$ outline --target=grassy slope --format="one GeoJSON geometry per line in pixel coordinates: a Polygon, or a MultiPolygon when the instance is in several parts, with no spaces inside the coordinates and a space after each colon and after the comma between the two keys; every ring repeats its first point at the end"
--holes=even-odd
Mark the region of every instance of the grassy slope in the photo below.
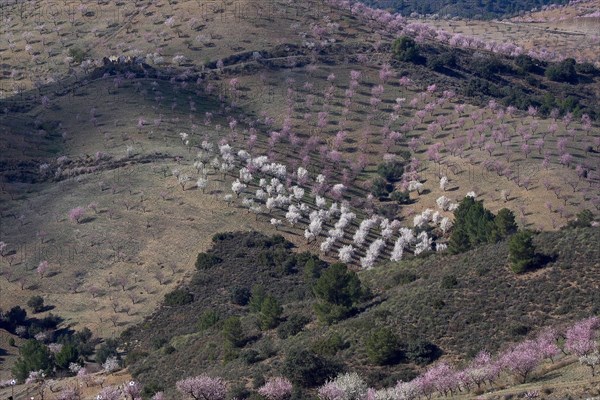
{"type": "Polygon", "coordinates": [[[572,57],[581,62],[591,62],[597,65],[600,61],[599,55],[596,49],[598,45],[598,37],[593,33],[597,31],[598,19],[584,16],[597,10],[600,5],[600,1],[593,0],[566,6],[557,9],[526,13],[521,16],[499,21],[480,21],[474,20],[452,21],[440,19],[417,20],[453,33],[460,33],[465,35],[498,42],[510,42],[522,47],[526,51],[537,50],[545,48],[551,51],[557,51],[565,57],[572,57]]]}
{"type": "Polygon", "coordinates": [[[598,276],[598,262],[599,250],[595,247],[600,233],[597,228],[556,233],[542,233],[535,238],[539,253],[557,258],[539,271],[517,277],[508,270],[506,257],[508,245],[504,242],[482,247],[464,254],[452,256],[433,256],[423,261],[417,260],[402,262],[398,265],[365,273],[364,280],[379,288],[385,290],[391,277],[392,282],[405,271],[412,272],[421,278],[407,285],[393,286],[385,291],[390,299],[383,308],[405,333],[418,335],[424,332],[450,354],[473,354],[483,348],[494,349],[518,337],[513,332],[516,327],[523,326],[531,330],[569,319],[575,319],[598,313],[598,295],[594,289],[598,276]],[[452,287],[444,287],[443,280],[445,276],[456,276],[458,284],[452,287]]]}
{"type": "MultiPolygon", "coordinates": [[[[230,304],[230,290],[241,284],[250,288],[256,282],[268,282],[267,290],[280,299],[284,305],[286,318],[295,313],[314,316],[310,292],[297,272],[282,277],[275,268],[267,268],[254,257],[259,248],[244,248],[245,236],[217,243],[213,252],[224,259],[223,264],[198,274],[190,287],[196,298],[192,304],[176,308],[164,307],[143,324],[129,331],[125,337],[136,356],[145,355],[132,364],[130,371],[144,382],[158,382],[169,387],[182,376],[206,371],[223,376],[232,383],[251,382],[257,375],[280,375],[281,363],[288,349],[294,346],[308,348],[319,339],[338,331],[349,344],[349,348],[338,353],[337,358],[351,370],[356,370],[377,386],[388,385],[397,379],[410,377],[411,371],[419,371],[419,366],[404,363],[389,367],[377,367],[369,364],[363,342],[375,326],[388,326],[397,332],[404,342],[416,337],[431,341],[442,349],[444,358],[458,362],[466,360],[480,350],[498,351],[513,341],[522,340],[528,331],[533,335],[545,326],[558,326],[600,312],[596,283],[600,279],[598,265],[600,232],[597,228],[538,234],[535,240],[539,253],[554,257],[542,269],[517,277],[507,269],[506,242],[485,246],[457,256],[432,255],[391,264],[360,274],[361,280],[371,288],[375,296],[358,315],[328,327],[312,321],[299,335],[283,340],[272,331],[261,332],[256,328],[257,316],[247,308],[230,304]],[[217,310],[223,318],[228,315],[241,315],[247,336],[252,338],[241,353],[253,349],[263,356],[270,347],[275,350],[266,360],[248,365],[239,359],[223,363],[224,351],[220,329],[214,328],[201,332],[196,325],[199,315],[208,310],[217,310]],[[458,284],[453,287],[443,286],[444,277],[451,275],[457,278],[458,284]],[[171,354],[165,354],[166,342],[177,349],[171,354]],[[159,337],[163,339],[162,348],[157,350],[153,345],[159,337]],[[414,274],[414,282],[404,283],[409,274],[414,274]]],[[[579,380],[586,372],[578,369],[579,380]]]]}
{"type": "Polygon", "coordinates": [[[406,15],[416,12],[422,14],[432,14],[447,15],[471,18],[484,18],[488,19],[500,17],[506,14],[513,14],[523,11],[527,11],[535,7],[548,4],[562,4],[566,2],[565,0],[546,0],[524,1],[507,0],[497,1],[492,0],[485,2],[470,0],[451,0],[403,1],[389,0],[385,1],[377,0],[363,0],[363,2],[372,6],[388,9],[392,9],[406,15]]]}

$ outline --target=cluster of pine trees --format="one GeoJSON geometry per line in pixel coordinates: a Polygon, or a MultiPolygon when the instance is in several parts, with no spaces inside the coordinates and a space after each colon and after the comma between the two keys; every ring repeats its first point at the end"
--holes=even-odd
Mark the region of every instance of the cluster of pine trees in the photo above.
{"type": "Polygon", "coordinates": [[[482,244],[496,242],[517,232],[518,227],[515,221],[515,216],[509,209],[503,208],[495,215],[484,207],[482,201],[478,201],[471,197],[465,197],[461,202],[455,212],[455,219],[454,228],[449,241],[449,249],[451,253],[456,254],[467,251],[482,244]]]}

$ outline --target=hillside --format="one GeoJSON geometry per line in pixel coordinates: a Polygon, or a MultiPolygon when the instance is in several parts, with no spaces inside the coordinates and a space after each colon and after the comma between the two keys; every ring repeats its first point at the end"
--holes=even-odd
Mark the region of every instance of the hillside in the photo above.
{"type": "Polygon", "coordinates": [[[408,380],[424,367],[405,357],[399,364],[385,367],[376,366],[367,357],[365,342],[374,329],[384,326],[396,332],[406,347],[416,340],[435,345],[442,359],[465,362],[483,349],[494,352],[528,336],[533,336],[546,327],[562,325],[600,312],[597,289],[600,230],[596,228],[543,233],[536,237],[537,251],[547,256],[548,262],[539,271],[516,277],[507,267],[507,245],[503,242],[454,256],[431,255],[385,265],[359,274],[361,281],[371,289],[373,297],[359,307],[356,315],[330,326],[317,322],[313,308],[315,301],[302,261],[257,233],[221,236],[209,252],[221,260],[216,266],[197,272],[186,289],[194,295],[191,303],[173,307],[164,306],[142,324],[127,331],[122,339],[129,344],[127,360],[132,375],[147,384],[169,389],[182,376],[204,372],[224,377],[233,388],[240,384],[256,382],[259,376],[281,376],[286,357],[293,348],[321,349],[319,354],[330,354],[323,343],[324,339],[340,335],[346,345],[333,352],[335,362],[365,377],[368,384],[378,388],[388,386],[399,379],[408,380]],[[281,328],[263,331],[258,327],[260,314],[246,306],[235,305],[234,294],[245,288],[249,292],[256,285],[260,285],[283,304],[281,328]],[[228,350],[222,335],[223,322],[232,314],[241,317],[245,342],[238,349],[228,350]],[[299,325],[300,332],[287,338],[281,336],[281,330],[300,315],[308,319],[299,325]],[[215,315],[214,326],[203,325],[204,315],[215,315]]]}
{"type": "MultiPolygon", "coordinates": [[[[246,244],[219,249],[228,261],[210,281],[212,291],[204,293],[193,266],[197,255],[213,246],[211,237],[222,232],[257,232],[269,236],[277,233],[294,246],[294,252],[317,255],[330,264],[340,260],[359,272],[373,292],[360,315],[339,324],[357,335],[370,324],[414,324],[418,311],[442,305],[432,296],[425,301],[418,295],[431,293],[443,276],[424,274],[419,260],[409,294],[395,285],[386,288],[388,264],[393,259],[411,270],[413,254],[439,250],[425,259],[444,268],[447,260],[457,266],[462,257],[446,255],[455,206],[467,195],[475,197],[494,213],[503,208],[512,210],[520,229],[555,232],[539,235],[551,245],[582,210],[590,210],[592,223],[600,209],[599,69],[593,65],[599,55],[583,48],[597,39],[591,31],[565,36],[543,57],[515,44],[532,38],[531,23],[518,30],[509,29],[512,22],[417,20],[341,1],[230,1],[201,4],[193,0],[124,2],[108,0],[88,4],[69,0],[60,8],[44,1],[3,4],[0,50],[0,327],[15,306],[23,307],[31,318],[58,320],[58,326],[30,329],[12,321],[0,340],[0,382],[8,380],[22,345],[41,333],[46,347],[57,344],[59,333],[89,328],[100,344],[155,315],[157,328],[176,348],[199,337],[184,314],[180,324],[155,311],[176,287],[191,287],[198,301],[182,307],[195,313],[211,303],[224,315],[247,310],[227,302],[229,287],[262,283],[285,304],[286,313],[295,307],[309,316],[311,289],[293,263],[283,265],[278,253],[267,266],[246,244]],[[46,306],[34,313],[30,300],[40,295],[46,306]],[[407,318],[393,322],[388,314],[405,313],[407,318]],[[433,27],[431,22],[451,25],[446,32],[433,27]],[[411,231],[415,237],[405,244],[403,237],[411,231]],[[258,271],[244,260],[264,267],[258,271]],[[431,224],[418,239],[423,224],[431,224]]],[[[545,299],[565,311],[545,310],[558,325],[595,312],[589,291],[597,279],[587,262],[595,259],[588,242],[597,231],[582,230],[565,260],[585,266],[585,276],[556,266],[558,280],[576,279],[586,291],[565,288],[564,299],[545,299]],[[585,306],[582,312],[569,309],[576,301],[585,306]]],[[[439,322],[460,314],[461,304],[448,298],[431,321],[417,323],[450,360],[475,351],[466,331],[445,335],[439,322]]],[[[518,306],[511,310],[491,308],[486,312],[534,329],[543,324],[537,314],[516,318],[518,306]]],[[[370,375],[362,350],[355,346],[341,351],[344,362],[370,375]]],[[[378,373],[410,377],[421,367],[406,362],[399,371],[376,367],[368,381],[376,385],[378,373]]],[[[479,282],[471,271],[456,282],[467,304],[478,304],[463,285],[479,282]]],[[[509,274],[493,279],[500,289],[515,284],[509,274]]],[[[499,331],[494,346],[502,347],[511,335],[499,331]]],[[[326,333],[312,318],[306,332],[326,333]]],[[[96,372],[94,354],[79,359],[96,372]]],[[[497,243],[485,251],[503,253],[507,245],[497,243]]],[[[493,271],[499,266],[489,261],[479,272],[493,271]]],[[[410,336],[422,335],[416,328],[401,328],[410,336]]],[[[217,343],[206,354],[221,357],[217,343]]],[[[481,310],[465,307],[474,319],[481,310]]],[[[537,306],[526,290],[521,296],[537,306]]],[[[489,334],[490,326],[476,326],[489,334]]]]}
{"type": "MultiPolygon", "coordinates": [[[[5,307],[25,303],[34,287],[47,293],[49,303],[58,305],[68,321],[98,329],[104,336],[153,309],[156,297],[186,276],[178,265],[189,265],[190,257],[207,241],[196,232],[204,232],[208,238],[219,230],[237,228],[245,214],[229,207],[221,201],[237,171],[224,179],[211,171],[208,189],[181,191],[169,171],[180,168],[190,176],[199,175],[192,164],[203,139],[216,143],[225,136],[221,129],[235,119],[239,125],[227,139],[241,149],[247,145],[252,127],[257,125],[256,154],[271,152],[276,160],[291,161],[295,166],[310,165],[313,179],[321,169],[336,183],[344,178],[360,196],[346,199],[357,203],[364,196],[383,153],[405,151],[410,143],[420,163],[419,172],[428,183],[430,193],[412,194],[413,207],[391,207],[405,219],[434,204],[442,193],[434,182],[443,170],[463,193],[475,188],[495,211],[508,202],[512,209],[521,209],[523,223],[547,229],[560,226],[580,208],[593,208],[595,199],[584,181],[576,190],[551,191],[569,181],[578,181],[573,162],[569,168],[559,164],[557,145],[567,129],[561,125],[531,157],[517,155],[524,132],[510,132],[514,140],[494,149],[499,165],[484,164],[489,152],[463,142],[463,153],[441,148],[441,163],[430,159],[425,150],[436,141],[459,133],[468,139],[468,129],[477,129],[475,135],[487,141],[494,129],[495,110],[471,106],[452,112],[464,99],[485,105],[490,98],[481,87],[473,87],[469,98],[465,82],[473,73],[468,51],[458,53],[456,66],[434,73],[426,66],[392,60],[386,43],[376,52],[373,37],[361,38],[366,29],[352,14],[330,14],[343,28],[319,34],[342,40],[357,37],[366,44],[325,46],[318,51],[276,43],[297,37],[288,23],[276,39],[265,31],[282,21],[240,19],[239,27],[264,38],[265,42],[232,51],[234,39],[219,35],[224,20],[206,14],[203,30],[212,34],[214,42],[188,48],[179,37],[192,36],[196,28],[191,18],[179,34],[161,22],[159,3],[139,4],[141,10],[129,10],[127,20],[102,34],[90,35],[95,23],[85,15],[55,40],[78,45],[98,61],[115,51],[114,43],[121,43],[132,29],[170,32],[164,41],[169,53],[161,57],[164,62],[180,52],[190,64],[153,64],[154,56],[142,68],[127,64],[84,68],[73,66],[71,76],[40,86],[41,93],[27,90],[2,102],[13,111],[4,114],[2,126],[3,175],[2,212],[19,223],[2,225],[2,237],[14,259],[4,258],[4,290],[12,294],[5,307]],[[115,293],[120,320],[108,327],[80,306],[87,298],[106,320],[112,313],[111,296],[96,296],[96,292],[115,293]],[[295,109],[288,118],[297,135],[278,141],[276,151],[269,148],[270,132],[283,126],[289,100],[295,109]],[[396,65],[386,81],[380,107],[368,106],[372,89],[380,83],[379,70],[387,61],[396,65]],[[134,282],[144,300],[133,302],[111,284],[113,275],[134,282]],[[353,67],[363,75],[355,100],[346,112],[343,103],[353,67]],[[98,204],[83,224],[68,224],[67,213],[72,207],[98,204]],[[421,108],[430,107],[452,88],[465,94],[421,115],[421,108]],[[56,271],[37,283],[33,269],[45,258],[56,271]],[[444,126],[436,139],[422,137],[429,125],[438,120],[444,126]],[[323,145],[342,154],[344,169],[329,159],[323,145]],[[148,274],[173,275],[161,285],[153,278],[141,280],[140,267],[148,274]],[[553,198],[548,209],[525,199],[543,197],[550,193],[553,198]],[[393,120],[395,98],[406,98],[400,118],[393,120]],[[318,128],[318,114],[328,107],[331,115],[324,128],[318,128]],[[332,87],[335,100],[332,105],[315,100],[332,87]],[[298,140],[305,145],[302,157],[288,149],[289,143],[298,140]],[[240,58],[251,56],[251,50],[261,50],[261,59],[239,62],[240,58]],[[186,149],[178,133],[192,134],[191,148],[186,149]],[[220,70],[214,61],[205,63],[196,53],[224,61],[220,70]],[[399,77],[407,72],[411,79],[408,87],[398,84],[399,77]],[[229,91],[227,81],[238,78],[240,90],[229,91]],[[540,168],[542,152],[548,152],[549,168],[540,168]],[[514,175],[508,180],[503,170],[512,160],[514,175]],[[333,139],[342,128],[348,137],[334,145],[333,139]],[[225,103],[233,92],[238,98],[236,109],[225,103]],[[530,177],[526,188],[518,175],[525,170],[530,177]],[[435,93],[424,93],[424,89],[434,83],[440,86],[435,93]],[[152,17],[156,24],[143,25],[144,13],[152,17]],[[70,249],[67,253],[53,251],[55,244],[70,249]],[[366,153],[360,164],[354,163],[357,152],[366,153]],[[94,273],[80,269],[82,265],[94,265],[94,273]],[[338,78],[332,85],[327,79],[334,71],[338,78]],[[344,64],[350,49],[358,54],[344,64]],[[513,194],[502,200],[502,189],[513,194]],[[261,115],[260,127],[252,121],[261,115]],[[486,177],[474,183],[474,176],[486,177]]],[[[594,184],[597,153],[586,149],[596,135],[574,122],[565,147],[589,170],[590,184],[594,184]]],[[[492,84],[512,82],[525,93],[543,94],[508,67],[501,73],[476,78],[492,84]]],[[[504,114],[503,121],[514,126],[524,120],[537,130],[530,140],[538,140],[553,123],[551,119],[504,114]]],[[[593,107],[594,77],[576,89],[583,106],[593,107]]],[[[153,50],[140,40],[118,49],[128,56],[153,50]]],[[[291,10],[285,14],[298,24],[320,20],[303,12],[291,10]]],[[[40,68],[64,68],[51,60],[62,56],[54,53],[40,60],[40,68]]],[[[247,228],[271,229],[266,214],[261,221],[245,220],[247,228]]],[[[192,2],[181,2],[172,11],[182,21],[192,2]]],[[[555,93],[572,92],[570,84],[547,82],[555,93]]],[[[27,31],[31,18],[15,19],[15,30],[27,31]]],[[[425,46],[426,56],[446,51],[445,47],[425,46]]],[[[110,4],[104,4],[99,18],[108,15],[110,4]]],[[[3,78],[27,84],[17,75],[3,78]]],[[[236,18],[229,12],[222,18],[236,18]]]]}
{"type": "Polygon", "coordinates": [[[443,16],[482,19],[489,19],[513,15],[546,5],[553,4],[566,4],[567,0],[529,0],[525,1],[507,0],[488,0],[484,1],[478,0],[428,0],[424,1],[410,0],[363,0],[364,3],[370,6],[385,9],[390,9],[405,15],[409,15],[415,13],[423,15],[432,14],[443,16]]]}
{"type": "Polygon", "coordinates": [[[414,23],[423,23],[454,35],[458,34],[481,40],[488,43],[509,43],[522,49],[523,53],[527,54],[535,58],[555,61],[570,57],[582,62],[594,63],[598,66],[600,62],[599,54],[596,50],[599,42],[596,33],[598,29],[598,11],[600,4],[599,0],[588,0],[559,5],[555,4],[538,11],[527,12],[515,17],[495,19],[491,21],[461,20],[442,18],[424,18],[414,19],[414,23]]]}

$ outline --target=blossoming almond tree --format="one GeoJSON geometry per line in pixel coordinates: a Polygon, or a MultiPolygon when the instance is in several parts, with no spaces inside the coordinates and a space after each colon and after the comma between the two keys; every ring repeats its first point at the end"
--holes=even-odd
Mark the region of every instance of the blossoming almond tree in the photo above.
{"type": "Polygon", "coordinates": [[[501,365],[516,376],[520,378],[521,383],[525,383],[530,373],[541,363],[541,357],[538,351],[537,345],[535,341],[527,340],[518,344],[504,353],[500,358],[501,365]]]}
{"type": "Polygon", "coordinates": [[[225,383],[219,378],[213,378],[204,374],[195,377],[191,377],[181,380],[176,383],[177,390],[195,400],[225,400],[227,392],[225,383]]]}
{"type": "Polygon", "coordinates": [[[288,379],[280,377],[274,377],[276,378],[271,378],[258,390],[259,394],[265,397],[269,400],[285,400],[290,398],[292,390],[292,385],[288,379]]]}
{"type": "Polygon", "coordinates": [[[596,317],[592,317],[575,323],[572,327],[567,330],[566,335],[565,350],[579,357],[585,356],[593,352],[598,348],[598,344],[595,339],[596,332],[600,327],[600,318],[596,317]]]}
{"type": "Polygon", "coordinates": [[[44,275],[47,271],[49,267],[48,263],[49,262],[44,260],[40,262],[36,270],[37,272],[40,277],[40,279],[44,277],[44,275]]]}
{"type": "Polygon", "coordinates": [[[71,221],[73,222],[80,223],[85,213],[85,209],[82,207],[75,207],[68,212],[68,216],[71,221]]]}

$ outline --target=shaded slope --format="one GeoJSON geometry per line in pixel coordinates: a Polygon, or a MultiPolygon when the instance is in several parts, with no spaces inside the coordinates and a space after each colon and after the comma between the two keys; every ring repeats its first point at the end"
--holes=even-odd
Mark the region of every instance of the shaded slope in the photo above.
{"type": "Polygon", "coordinates": [[[363,0],[364,3],[374,7],[389,9],[408,15],[414,12],[421,14],[434,14],[456,16],[468,18],[480,18],[489,19],[511,15],[549,4],[566,4],[567,0],[528,0],[524,1],[512,0],[424,0],[363,0]]]}
{"type": "Polygon", "coordinates": [[[283,339],[271,331],[260,332],[257,327],[257,315],[242,307],[231,304],[230,291],[239,284],[250,286],[257,282],[267,285],[267,290],[283,300],[285,318],[297,313],[314,318],[310,292],[295,268],[290,275],[280,275],[281,263],[265,268],[253,255],[256,250],[245,248],[243,243],[261,235],[245,234],[217,243],[211,252],[224,259],[221,265],[196,275],[189,287],[195,298],[194,303],[176,308],[163,307],[143,324],[126,332],[122,338],[130,344],[130,371],[144,382],[170,387],[181,377],[206,371],[222,376],[234,383],[250,382],[281,373],[286,354],[292,347],[313,348],[324,338],[340,333],[348,347],[337,352],[335,359],[350,370],[357,371],[377,387],[391,384],[401,378],[409,378],[421,368],[404,356],[397,365],[379,367],[369,363],[364,342],[376,327],[385,326],[394,330],[401,339],[405,350],[410,342],[425,341],[439,346],[447,359],[466,360],[483,348],[495,351],[538,331],[544,326],[556,326],[600,312],[597,287],[600,280],[598,244],[600,232],[597,228],[537,234],[535,241],[539,252],[548,256],[548,262],[542,269],[523,276],[514,276],[507,267],[507,246],[505,242],[482,247],[458,256],[434,255],[383,266],[361,273],[361,280],[371,288],[375,296],[356,316],[328,327],[315,322],[307,325],[298,335],[283,339]],[[208,310],[217,310],[222,320],[228,315],[240,315],[249,342],[233,356],[224,345],[219,325],[207,330],[198,330],[199,315],[208,310]]]}

